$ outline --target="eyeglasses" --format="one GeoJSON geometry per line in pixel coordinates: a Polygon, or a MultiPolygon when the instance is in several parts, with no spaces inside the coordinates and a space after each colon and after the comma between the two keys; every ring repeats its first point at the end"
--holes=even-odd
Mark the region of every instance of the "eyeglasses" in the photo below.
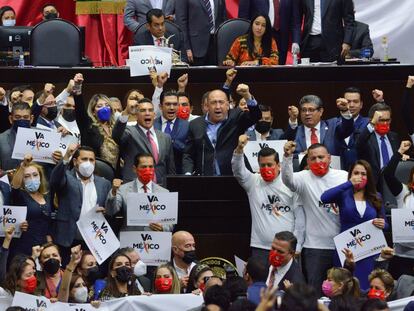
{"type": "Polygon", "coordinates": [[[314,113],[320,109],[318,108],[301,108],[301,113],[305,113],[303,114],[310,113],[310,114],[314,113]]]}

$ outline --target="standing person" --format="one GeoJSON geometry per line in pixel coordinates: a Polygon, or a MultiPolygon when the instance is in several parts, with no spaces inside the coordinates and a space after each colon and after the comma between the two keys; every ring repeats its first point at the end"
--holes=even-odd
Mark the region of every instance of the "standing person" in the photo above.
{"type": "MultiPolygon", "coordinates": [[[[391,158],[390,161],[383,171],[385,181],[387,184],[391,192],[395,197],[397,201],[397,208],[414,208],[414,191],[413,187],[414,183],[414,168],[410,171],[408,184],[404,184],[400,182],[396,175],[396,171],[399,163],[404,157],[411,145],[411,141],[402,141],[398,150],[391,158]]],[[[398,279],[402,274],[412,275],[413,273],[412,267],[414,266],[414,243],[394,243],[395,256],[391,259],[389,270],[393,274],[394,279],[398,279]]]]}
{"type": "Polygon", "coordinates": [[[196,264],[196,246],[194,238],[192,234],[186,231],[176,231],[172,236],[172,253],[173,255],[172,264],[180,280],[181,290],[185,290],[188,285],[189,275],[192,269],[196,264]]]}
{"type": "Polygon", "coordinates": [[[247,33],[237,38],[233,43],[222,65],[233,66],[271,65],[278,65],[278,56],[276,43],[271,34],[271,27],[269,17],[265,15],[258,14],[252,19],[247,33]]]}
{"type": "Polygon", "coordinates": [[[331,157],[326,147],[321,144],[313,144],[308,149],[308,155],[307,162],[309,170],[293,173],[293,168],[292,159],[296,144],[290,140],[284,147],[284,158],[282,162],[282,179],[285,185],[292,191],[297,193],[302,202],[306,219],[305,230],[305,240],[302,252],[302,261],[303,271],[308,284],[315,288],[320,298],[321,294],[321,286],[326,274],[327,270],[333,266],[333,257],[335,253],[335,245],[333,239],[340,231],[339,217],[337,209],[331,204],[323,204],[320,200],[322,193],[328,189],[343,183],[347,180],[347,172],[330,168],[331,157]]]}
{"type": "MultiPolygon", "coordinates": [[[[341,231],[342,232],[371,219],[373,225],[380,229],[388,230],[388,225],[385,220],[385,212],[382,200],[376,189],[375,181],[372,174],[372,169],[368,162],[361,160],[357,160],[351,167],[348,174],[348,181],[324,192],[321,197],[322,203],[327,204],[327,203],[336,204],[339,208],[341,231]]],[[[368,277],[369,273],[374,269],[376,256],[372,256],[356,262],[354,274],[359,280],[360,286],[363,290],[369,289],[368,277]]]]}
{"type": "Polygon", "coordinates": [[[225,0],[178,0],[176,7],[176,23],[182,30],[184,34],[184,44],[186,51],[188,61],[195,66],[210,65],[216,65],[214,57],[215,53],[214,48],[214,33],[218,26],[227,19],[225,0]]]}
{"type": "Polygon", "coordinates": [[[243,150],[249,140],[246,135],[239,136],[239,143],[234,152],[232,160],[232,167],[234,175],[246,192],[249,199],[249,203],[252,217],[251,239],[250,243],[252,255],[267,261],[271,244],[276,233],[283,231],[297,232],[299,239],[298,248],[294,250],[300,252],[303,240],[305,220],[302,207],[297,205],[297,195],[291,192],[283,183],[280,175],[280,169],[279,156],[274,149],[266,147],[260,150],[258,155],[258,159],[260,170],[260,174],[254,174],[247,170],[244,163],[244,154],[243,150]]]}
{"type": "Polygon", "coordinates": [[[239,0],[239,6],[238,17],[251,20],[255,13],[261,13],[269,16],[271,23],[273,37],[275,38],[279,53],[279,64],[283,66],[286,62],[287,52],[288,52],[289,38],[292,42],[292,46],[291,50],[292,54],[298,54],[300,51],[299,45],[300,41],[301,26],[300,11],[300,0],[239,0]]]}
{"type": "Polygon", "coordinates": [[[301,46],[301,58],[310,58],[311,62],[331,62],[345,57],[349,52],[351,47],[354,28],[354,6],[352,0],[337,0],[329,1],[321,0],[301,0],[301,4],[304,21],[301,46]]]}

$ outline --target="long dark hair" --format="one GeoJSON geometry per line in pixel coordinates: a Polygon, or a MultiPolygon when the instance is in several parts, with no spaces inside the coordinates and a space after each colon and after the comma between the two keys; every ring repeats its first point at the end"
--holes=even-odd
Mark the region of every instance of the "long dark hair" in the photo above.
{"type": "Polygon", "coordinates": [[[372,169],[370,165],[367,161],[363,160],[357,160],[350,168],[348,174],[348,179],[350,179],[353,171],[356,166],[359,165],[363,166],[366,170],[367,174],[367,183],[364,192],[365,199],[374,206],[377,212],[377,215],[379,215],[381,210],[382,204],[382,200],[378,194],[376,188],[375,182],[373,176],[372,169]]]}
{"type": "Polygon", "coordinates": [[[408,189],[408,193],[404,196],[403,200],[404,204],[406,200],[408,196],[409,196],[413,193],[414,193],[413,187],[414,185],[414,166],[410,171],[409,178],[410,178],[407,184],[408,189]]]}
{"type": "Polygon", "coordinates": [[[268,16],[269,15],[261,14],[256,14],[251,20],[251,22],[249,28],[247,32],[247,46],[249,55],[251,58],[255,58],[258,56],[255,52],[254,41],[254,37],[252,28],[255,21],[258,17],[263,17],[266,21],[266,28],[263,36],[261,40],[262,55],[259,56],[266,57],[270,57],[271,52],[272,40],[272,35],[271,22],[268,16]]]}
{"type": "Polygon", "coordinates": [[[21,279],[23,273],[25,268],[30,265],[27,261],[28,260],[32,261],[34,266],[36,266],[35,262],[32,257],[21,254],[17,254],[12,260],[6,275],[3,285],[3,287],[7,290],[14,296],[15,291],[20,291],[22,290],[17,282],[21,279]]]}

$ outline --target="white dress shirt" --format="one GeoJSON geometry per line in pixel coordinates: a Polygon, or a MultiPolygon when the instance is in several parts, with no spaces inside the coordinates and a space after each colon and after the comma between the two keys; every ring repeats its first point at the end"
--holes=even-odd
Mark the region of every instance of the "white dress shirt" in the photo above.
{"type": "Polygon", "coordinates": [[[81,216],[85,215],[87,212],[95,208],[96,208],[97,202],[97,194],[95,185],[94,181],[94,177],[93,173],[87,182],[86,182],[82,180],[80,176],[76,173],[77,178],[81,181],[83,193],[82,191],[82,199],[81,216]]]}
{"type": "Polygon", "coordinates": [[[310,35],[320,35],[322,32],[322,24],[321,26],[322,21],[321,14],[321,0],[314,0],[314,14],[313,21],[310,33],[310,35]]]}
{"type": "Polygon", "coordinates": [[[187,270],[181,268],[176,265],[174,258],[173,259],[173,266],[179,278],[188,277],[192,269],[196,264],[197,263],[192,262],[188,268],[187,270]]]}
{"type": "Polygon", "coordinates": [[[158,9],[162,10],[163,0],[150,0],[150,2],[152,6],[153,9],[158,9]]]}
{"type": "MultiPolygon", "coordinates": [[[[154,127],[152,126],[149,130],[151,134],[152,139],[155,141],[157,147],[158,153],[160,152],[159,149],[158,139],[157,138],[154,127]]],[[[145,136],[147,136],[148,129],[145,128],[140,125],[139,124],[140,129],[144,132],[145,136]]]]}
{"type": "MultiPolygon", "coordinates": [[[[286,274],[290,268],[293,262],[293,258],[291,258],[291,259],[287,264],[276,269],[275,277],[274,279],[273,288],[277,288],[280,282],[286,274]]],[[[267,277],[266,284],[268,286],[270,286],[269,282],[270,280],[271,275],[274,268],[272,265],[269,268],[268,279],[267,277]]]]}
{"type": "MultiPolygon", "coordinates": [[[[306,142],[306,146],[307,148],[311,146],[311,128],[304,126],[306,142]]],[[[321,126],[320,122],[314,127],[316,130],[316,132],[315,133],[318,139],[318,142],[321,143],[320,136],[320,126],[321,126]]]]}
{"type": "MultiPolygon", "coordinates": [[[[169,121],[162,116],[161,119],[162,123],[162,127],[161,128],[163,133],[164,133],[167,126],[167,122],[169,121]]],[[[171,130],[172,132],[176,119],[176,117],[174,120],[170,121],[171,123],[171,130]]]]}
{"type": "Polygon", "coordinates": [[[271,22],[271,26],[273,27],[274,21],[274,5],[273,0],[269,0],[269,10],[268,15],[271,22]]]}

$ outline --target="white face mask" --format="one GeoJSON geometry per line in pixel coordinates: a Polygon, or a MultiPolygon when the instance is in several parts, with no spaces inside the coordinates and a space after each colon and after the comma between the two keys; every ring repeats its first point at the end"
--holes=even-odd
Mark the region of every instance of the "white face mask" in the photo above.
{"type": "Polygon", "coordinates": [[[79,166],[79,172],[83,177],[88,178],[93,174],[95,167],[91,162],[87,161],[86,162],[82,162],[79,166]]]}
{"type": "Polygon", "coordinates": [[[139,260],[135,266],[134,269],[134,275],[138,277],[145,275],[147,272],[147,267],[145,263],[140,260],[139,260]]]}
{"type": "Polygon", "coordinates": [[[3,26],[12,27],[14,27],[16,23],[16,20],[14,19],[7,19],[9,20],[5,20],[2,22],[3,26]]]}
{"type": "Polygon", "coordinates": [[[76,288],[75,291],[74,296],[74,300],[78,303],[86,303],[88,298],[88,291],[87,287],[79,287],[81,288],[76,288]]]}

